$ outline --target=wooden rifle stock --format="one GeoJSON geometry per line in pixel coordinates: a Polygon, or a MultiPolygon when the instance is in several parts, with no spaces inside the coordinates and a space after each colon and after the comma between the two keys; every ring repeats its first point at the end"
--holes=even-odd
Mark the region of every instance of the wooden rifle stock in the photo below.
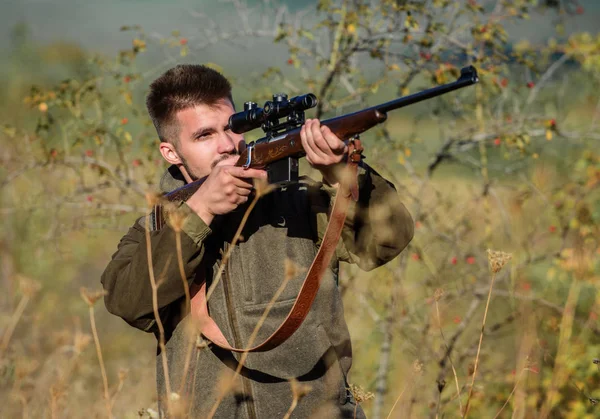
{"type": "MultiPolygon", "coordinates": [[[[348,139],[360,134],[377,125],[387,120],[387,112],[454,91],[461,88],[472,85],[478,82],[477,70],[472,66],[462,68],[460,77],[457,81],[435,87],[352,113],[322,121],[321,125],[328,126],[339,138],[348,139]]],[[[300,126],[272,138],[260,140],[241,151],[240,156],[235,165],[263,169],[268,165],[283,158],[292,157],[303,157],[305,153],[300,140],[300,126]]],[[[190,183],[165,195],[166,199],[170,201],[184,201],[194,194],[204,181],[204,178],[190,183]]]]}

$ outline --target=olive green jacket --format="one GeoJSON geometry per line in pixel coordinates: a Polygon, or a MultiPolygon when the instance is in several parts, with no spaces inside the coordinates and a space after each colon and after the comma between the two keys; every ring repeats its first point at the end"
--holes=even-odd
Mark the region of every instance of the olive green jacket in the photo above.
{"type": "MultiPolygon", "coordinates": [[[[149,233],[153,272],[158,283],[157,304],[165,334],[167,374],[164,369],[160,347],[157,355],[157,381],[161,412],[165,416],[165,396],[170,389],[169,410],[188,412],[190,417],[206,417],[216,404],[216,418],[282,418],[293,403],[292,379],[311,388],[295,408],[292,417],[354,417],[356,403],[347,388],[346,378],[352,363],[351,344],[337,283],[338,261],[354,263],[364,270],[371,270],[391,260],[405,248],[413,237],[413,221],[392,185],[364,164],[359,169],[359,202],[351,205],[336,255],[322,281],[310,313],[297,331],[282,345],[268,352],[249,354],[239,375],[235,378],[233,388],[223,391],[225,384],[237,367],[240,356],[201,341],[185,308],[185,291],[178,261],[176,234],[170,225],[149,233]]],[[[241,240],[231,249],[232,239],[245,211],[245,207],[217,218],[208,226],[184,203],[179,203],[179,212],[187,217],[180,234],[181,254],[186,283],[207,281],[209,287],[216,276],[222,255],[231,252],[222,277],[208,303],[210,313],[230,343],[237,347],[245,347],[261,316],[283,281],[286,258],[301,268],[274,303],[254,342],[260,343],[277,328],[289,312],[322,238],[336,189],[313,181],[304,180],[295,185],[277,189],[259,200],[243,228],[241,240]]],[[[134,327],[161,336],[153,310],[153,297],[148,266],[145,216],[134,224],[120,242],[116,251],[102,276],[107,309],[134,327]]],[[[161,181],[161,189],[166,192],[184,184],[176,167],[171,167],[161,181]]],[[[365,417],[359,406],[355,416],[365,417]]]]}

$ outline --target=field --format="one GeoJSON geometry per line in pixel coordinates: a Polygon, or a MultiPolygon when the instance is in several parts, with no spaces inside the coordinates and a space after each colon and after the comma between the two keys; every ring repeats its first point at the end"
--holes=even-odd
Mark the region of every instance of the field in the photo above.
{"type": "MultiPolygon", "coordinates": [[[[388,121],[363,135],[368,163],[394,183],[415,221],[415,237],[407,249],[389,264],[368,273],[343,265],[340,281],[355,356],[349,381],[369,417],[464,417],[468,404],[469,417],[558,418],[598,418],[600,386],[600,193],[600,39],[597,34],[572,34],[540,46],[517,44],[507,59],[501,21],[461,4],[466,13],[478,13],[478,21],[468,28],[481,78],[479,85],[389,115],[388,121]]],[[[156,337],[134,329],[104,309],[99,278],[127,227],[148,211],[147,194],[153,192],[164,168],[143,100],[149,81],[174,64],[170,59],[151,67],[163,47],[174,51],[176,62],[201,62],[188,39],[175,32],[157,42],[137,28],[124,28],[133,38],[117,57],[95,56],[71,44],[36,45],[26,40],[26,28],[20,28],[0,81],[0,160],[0,284],[0,417],[107,417],[151,417],[156,410],[156,337]]],[[[271,69],[242,76],[233,67],[219,68],[241,85],[239,102],[251,97],[260,103],[277,91],[324,93],[323,118],[454,80],[460,55],[441,48],[422,50],[410,64],[392,63],[386,44],[371,52],[365,67],[321,64],[303,43],[314,42],[307,33],[282,30],[279,41],[290,49],[289,62],[282,64],[296,72],[271,69]],[[383,69],[378,77],[366,77],[370,65],[383,69]],[[334,87],[328,87],[326,74],[334,74],[334,87]]],[[[319,2],[332,31],[345,34],[331,40],[341,57],[371,21],[336,12],[319,2]]],[[[303,161],[302,172],[317,176],[303,161]]],[[[424,48],[415,31],[414,44],[424,48]]]]}

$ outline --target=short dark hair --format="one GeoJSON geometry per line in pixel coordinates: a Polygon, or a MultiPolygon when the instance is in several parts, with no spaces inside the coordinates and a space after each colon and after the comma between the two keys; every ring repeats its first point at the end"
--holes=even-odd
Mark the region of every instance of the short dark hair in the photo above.
{"type": "Polygon", "coordinates": [[[230,82],[218,71],[203,65],[183,64],[175,67],[167,71],[151,83],[149,93],[146,99],[146,107],[161,141],[170,142],[176,145],[179,133],[179,128],[176,122],[175,116],[178,111],[202,104],[212,106],[221,100],[227,99],[233,104],[230,82]]]}

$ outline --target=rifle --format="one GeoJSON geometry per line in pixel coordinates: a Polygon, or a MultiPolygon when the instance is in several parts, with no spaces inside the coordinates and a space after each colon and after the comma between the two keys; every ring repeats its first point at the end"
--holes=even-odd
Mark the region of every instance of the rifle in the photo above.
{"type": "MultiPolygon", "coordinates": [[[[230,117],[228,127],[234,132],[240,134],[262,126],[265,137],[246,145],[235,165],[250,168],[267,169],[269,183],[285,184],[298,181],[298,160],[305,155],[300,138],[300,130],[305,120],[304,111],[317,105],[317,97],[313,94],[309,93],[288,100],[286,94],[277,94],[260,109],[255,102],[245,102],[243,111],[234,114],[230,117]],[[279,120],[283,118],[287,118],[283,123],[279,120]]],[[[476,69],[472,65],[461,69],[460,77],[454,82],[435,87],[352,113],[321,121],[321,125],[328,126],[339,138],[346,139],[354,137],[385,121],[388,112],[462,88],[475,84],[479,81],[476,69]]],[[[169,193],[164,196],[169,201],[184,201],[194,194],[205,179],[199,179],[169,193]]]]}
{"type": "MultiPolygon", "coordinates": [[[[277,94],[260,109],[253,101],[245,103],[244,110],[231,116],[228,122],[229,127],[233,132],[242,133],[261,126],[267,135],[263,138],[249,144],[242,151],[236,165],[248,168],[267,168],[271,183],[289,183],[298,179],[298,159],[305,155],[300,138],[300,128],[304,122],[304,111],[315,106],[318,100],[311,93],[288,100],[284,94],[277,94]]],[[[340,191],[336,194],[327,227],[316,255],[291,309],[284,321],[264,342],[250,348],[238,348],[231,346],[218,326],[208,312],[205,280],[201,285],[193,284],[190,313],[196,320],[201,333],[210,341],[225,350],[239,352],[264,352],[275,348],[283,343],[300,327],[310,310],[317,293],[321,279],[328,268],[341,234],[350,200],[358,199],[358,187],[350,182],[340,186],[340,191]]],[[[477,71],[472,67],[461,69],[461,76],[457,81],[350,114],[326,120],[320,123],[327,126],[340,138],[349,139],[349,147],[347,168],[356,175],[362,147],[356,137],[363,132],[386,120],[389,111],[452,91],[478,82],[477,71]]],[[[199,187],[204,180],[200,179],[174,191],[166,196],[168,200],[187,200],[199,187]]],[[[155,206],[155,222],[162,222],[162,211],[155,206]]]]}

